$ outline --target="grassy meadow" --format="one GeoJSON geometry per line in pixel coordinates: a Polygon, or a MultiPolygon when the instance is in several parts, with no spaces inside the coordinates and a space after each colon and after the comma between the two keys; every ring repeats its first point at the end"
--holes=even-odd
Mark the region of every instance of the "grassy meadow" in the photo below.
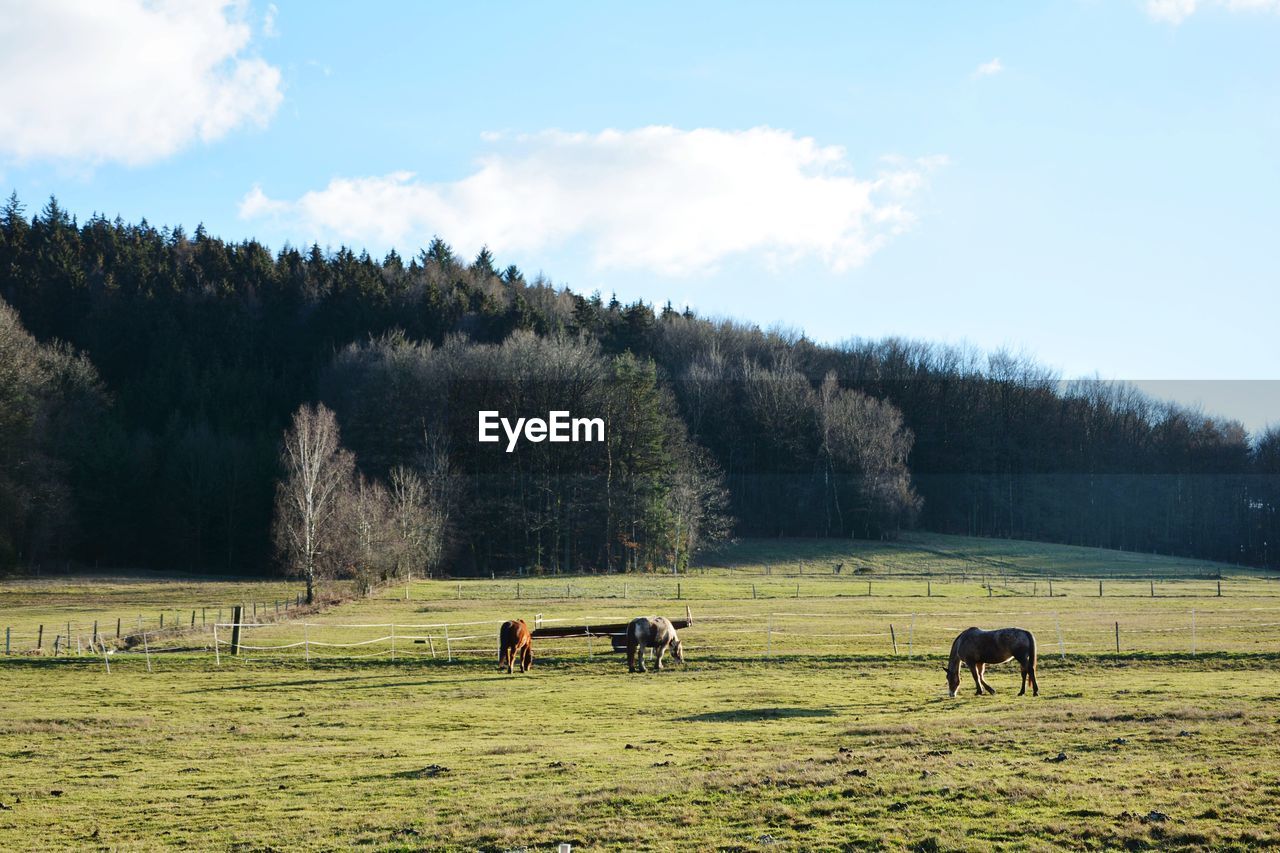
{"type": "MultiPolygon", "coordinates": [[[[894,543],[744,541],[688,576],[592,576],[415,581],[305,617],[245,628],[246,653],[231,658],[224,634],[215,663],[211,627],[155,633],[150,657],[122,649],[108,657],[23,653],[0,659],[0,850],[208,850],[552,850],[563,841],[579,849],[755,850],[936,849],[1259,849],[1280,844],[1280,588],[1274,580],[1224,565],[1078,548],[919,535],[894,543]],[[684,635],[689,663],[660,674],[630,675],[604,638],[539,641],[532,673],[512,676],[496,672],[495,621],[513,617],[588,624],[650,612],[682,617],[687,606],[695,619],[684,635]],[[1016,664],[988,671],[997,696],[947,698],[940,664],[955,633],[971,624],[1028,626],[1040,639],[1041,697],[1018,697],[1016,664]]],[[[106,576],[0,581],[0,622],[25,637],[33,625],[143,616],[158,625],[158,613],[259,601],[266,618],[299,584],[106,576]]]]}

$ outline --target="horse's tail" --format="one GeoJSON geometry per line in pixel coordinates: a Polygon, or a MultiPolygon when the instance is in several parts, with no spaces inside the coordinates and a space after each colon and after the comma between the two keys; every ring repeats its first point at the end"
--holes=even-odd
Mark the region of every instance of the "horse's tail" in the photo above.
{"type": "Polygon", "coordinates": [[[500,626],[499,633],[499,655],[498,659],[500,664],[505,663],[508,646],[514,646],[514,640],[512,636],[515,632],[511,630],[509,621],[500,626]]]}
{"type": "Polygon", "coordinates": [[[1037,645],[1034,633],[1027,631],[1030,646],[1029,661],[1029,667],[1032,671],[1036,668],[1037,662],[1037,645]]]}

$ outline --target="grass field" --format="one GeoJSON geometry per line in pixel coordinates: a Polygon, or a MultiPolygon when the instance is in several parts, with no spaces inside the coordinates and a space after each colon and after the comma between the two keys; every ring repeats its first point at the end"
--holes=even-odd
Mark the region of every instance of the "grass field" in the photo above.
{"type": "MultiPolygon", "coordinates": [[[[418,582],[307,617],[245,629],[250,645],[308,645],[212,658],[212,628],[157,638],[155,654],[112,654],[110,673],[95,656],[12,655],[0,664],[0,849],[397,850],[548,850],[565,841],[582,848],[691,850],[1173,848],[1259,849],[1280,844],[1280,601],[1276,581],[1228,566],[1042,545],[920,536],[896,544],[747,542],[716,556],[707,570],[684,577],[571,577],[418,582]],[[515,616],[584,621],[654,612],[682,615],[687,605],[696,619],[685,634],[689,664],[660,674],[630,675],[604,639],[539,642],[534,672],[510,677],[495,671],[494,621],[515,616]],[[1042,696],[1016,697],[1016,667],[1006,665],[989,674],[998,696],[947,698],[940,663],[954,632],[970,625],[1024,624],[1040,637],[1042,696]],[[395,624],[396,660],[387,641],[348,646],[384,636],[395,624]],[[1198,632],[1192,655],[1189,616],[1195,609],[1198,632]],[[1121,623],[1121,654],[1114,649],[1114,623],[1121,623]]],[[[110,615],[193,608],[292,598],[298,585],[119,579],[0,582],[0,622],[18,626],[112,619],[110,615]]]]}

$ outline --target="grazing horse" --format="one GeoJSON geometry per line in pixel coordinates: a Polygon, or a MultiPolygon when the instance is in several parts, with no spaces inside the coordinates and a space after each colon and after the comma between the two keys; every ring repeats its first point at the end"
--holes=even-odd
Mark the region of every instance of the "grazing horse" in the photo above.
{"type": "Polygon", "coordinates": [[[526,672],[531,668],[533,660],[531,632],[523,619],[504,622],[499,631],[500,648],[499,659],[500,668],[505,667],[508,674],[512,673],[515,660],[519,656],[521,672],[526,672]]]}
{"type": "Polygon", "coordinates": [[[1035,695],[1039,695],[1035,671],[1037,659],[1036,642],[1032,633],[1021,628],[1011,627],[988,631],[974,627],[970,627],[957,636],[952,644],[949,661],[945,668],[950,697],[955,697],[960,685],[960,668],[961,662],[969,668],[977,687],[976,694],[982,696],[984,689],[993,695],[996,691],[985,681],[984,673],[986,664],[1000,664],[1016,657],[1021,666],[1022,687],[1018,695],[1024,695],[1029,678],[1035,695]]]}
{"type": "Polygon", "coordinates": [[[651,646],[655,649],[656,670],[663,670],[663,657],[669,648],[677,662],[684,663],[682,644],[675,629],[669,620],[664,617],[638,617],[630,622],[626,631],[627,654],[629,673],[639,671],[646,672],[644,659],[646,646],[651,646]]]}

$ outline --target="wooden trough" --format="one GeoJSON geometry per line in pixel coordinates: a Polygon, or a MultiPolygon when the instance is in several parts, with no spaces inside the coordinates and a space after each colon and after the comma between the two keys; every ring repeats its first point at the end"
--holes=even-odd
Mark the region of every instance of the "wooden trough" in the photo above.
{"type": "MultiPolygon", "coordinates": [[[[538,627],[531,631],[532,638],[609,637],[613,652],[626,652],[626,632],[629,622],[591,625],[558,626],[538,627]]],[[[690,608],[686,605],[686,618],[669,620],[675,629],[681,630],[692,626],[693,622],[690,608]]]]}

